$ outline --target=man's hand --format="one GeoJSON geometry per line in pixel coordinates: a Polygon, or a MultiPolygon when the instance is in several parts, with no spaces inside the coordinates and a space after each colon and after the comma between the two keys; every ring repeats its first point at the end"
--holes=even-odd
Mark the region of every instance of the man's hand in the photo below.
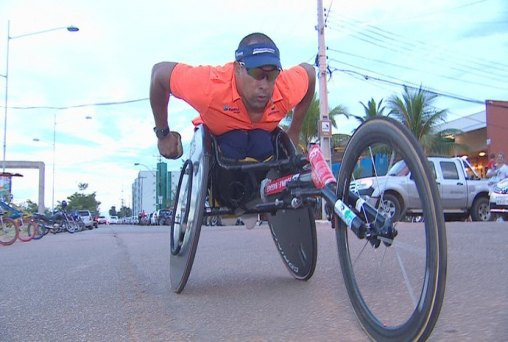
{"type": "Polygon", "coordinates": [[[159,153],[164,157],[168,159],[176,159],[180,158],[183,154],[183,149],[181,141],[181,135],[177,132],[171,131],[165,138],[159,139],[157,145],[158,145],[159,153]]]}

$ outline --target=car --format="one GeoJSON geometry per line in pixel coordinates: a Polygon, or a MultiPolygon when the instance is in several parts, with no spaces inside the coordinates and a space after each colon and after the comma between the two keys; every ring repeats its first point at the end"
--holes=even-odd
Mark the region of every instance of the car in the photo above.
{"type": "Polygon", "coordinates": [[[502,180],[495,185],[493,187],[489,194],[489,200],[490,212],[499,219],[503,219],[504,221],[508,221],[508,178],[504,178],[506,179],[502,180]]]}
{"type": "Polygon", "coordinates": [[[156,219],[154,220],[156,225],[169,225],[171,224],[172,214],[172,210],[170,209],[160,209],[155,212],[156,219]]]}
{"type": "MultiPolygon", "coordinates": [[[[452,158],[434,157],[428,157],[429,166],[437,182],[444,214],[447,220],[464,220],[471,216],[472,221],[490,221],[488,180],[484,180],[479,177],[466,159],[456,157],[452,158]]],[[[403,220],[405,215],[409,218],[418,217],[422,210],[415,183],[404,161],[397,161],[387,172],[386,176],[358,178],[351,183],[351,190],[356,191],[373,205],[378,205],[382,206],[386,214],[395,221],[403,220]]]]}
{"type": "Polygon", "coordinates": [[[97,220],[98,224],[107,224],[107,220],[105,216],[98,216],[97,220]]]}
{"type": "Polygon", "coordinates": [[[118,224],[119,220],[118,222],[118,216],[110,216],[109,221],[110,224],[118,224]]]}
{"type": "Polygon", "coordinates": [[[88,210],[79,210],[77,211],[85,225],[85,227],[89,229],[93,229],[94,227],[94,220],[92,215],[90,211],[88,210]]]}
{"type": "Polygon", "coordinates": [[[153,211],[155,212],[150,213],[149,218],[150,216],[150,225],[157,225],[158,223],[158,211],[153,211]]]}

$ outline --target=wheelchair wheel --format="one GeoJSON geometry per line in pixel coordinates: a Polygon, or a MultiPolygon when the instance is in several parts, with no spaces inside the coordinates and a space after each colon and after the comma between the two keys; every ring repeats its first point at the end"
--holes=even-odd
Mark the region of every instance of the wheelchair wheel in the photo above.
{"type": "MultiPolygon", "coordinates": [[[[389,118],[377,118],[368,121],[358,128],[347,145],[339,172],[337,194],[344,202],[354,208],[348,199],[350,191],[357,194],[377,208],[380,214],[392,217],[397,234],[393,241],[378,240],[360,239],[341,221],[335,216],[338,252],[343,276],[350,300],[362,327],[374,341],[399,340],[404,341],[425,340],[433,330],[441,309],[445,290],[447,257],[445,224],[438,191],[432,171],[418,141],[406,127],[389,118]],[[411,179],[415,186],[408,193],[408,201],[419,201],[422,212],[420,222],[396,222],[400,217],[387,207],[388,199],[396,198],[401,204],[401,216],[411,203],[403,203],[403,199],[384,191],[389,181],[398,175],[406,174],[411,171],[411,179]]],[[[368,221],[360,210],[359,215],[363,220],[368,221]]]]}
{"type": "Polygon", "coordinates": [[[206,132],[204,126],[199,126],[195,132],[193,140],[190,146],[190,158],[186,160],[182,168],[175,198],[175,204],[173,210],[173,219],[171,223],[170,246],[171,250],[170,259],[170,274],[171,286],[174,292],[179,293],[184,289],[191,271],[198,244],[203,217],[206,197],[210,154],[205,144],[206,132]]]}
{"type": "Polygon", "coordinates": [[[268,214],[268,221],[274,242],[279,253],[285,265],[293,277],[300,280],[307,280],[311,278],[315,269],[317,257],[317,246],[316,227],[312,209],[308,207],[286,210],[278,210],[274,215],[268,214]]]}

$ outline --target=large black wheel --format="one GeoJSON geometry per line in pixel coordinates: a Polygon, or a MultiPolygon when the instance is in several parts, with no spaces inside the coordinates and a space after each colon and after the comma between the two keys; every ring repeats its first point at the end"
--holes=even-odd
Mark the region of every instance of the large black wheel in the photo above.
{"type": "Polygon", "coordinates": [[[316,227],[312,209],[309,206],[297,209],[279,210],[274,214],[268,214],[268,221],[274,242],[285,266],[293,277],[300,280],[307,280],[311,278],[315,269],[317,257],[317,246],[316,227]]]}
{"type": "Polygon", "coordinates": [[[199,126],[196,130],[190,146],[190,157],[185,162],[182,168],[175,198],[175,204],[173,210],[173,219],[171,223],[170,248],[171,252],[170,257],[170,276],[171,286],[174,292],[179,293],[183,290],[188,280],[192,267],[198,244],[203,218],[206,197],[210,155],[207,141],[207,133],[204,126],[199,126]]]}
{"type": "MultiPolygon", "coordinates": [[[[445,291],[447,255],[445,224],[438,191],[433,175],[421,146],[409,130],[394,120],[387,118],[376,118],[361,125],[352,136],[346,148],[339,173],[337,196],[354,209],[350,194],[354,193],[374,206],[382,204],[385,198],[384,190],[399,172],[408,174],[404,167],[408,168],[415,185],[408,197],[412,200],[420,201],[422,212],[420,222],[397,222],[393,224],[398,233],[393,240],[381,238],[377,239],[367,234],[366,238],[360,239],[336,216],[336,234],[340,263],[348,294],[355,312],[363,328],[372,339],[378,341],[389,340],[406,341],[425,340],[431,334],[440,312],[445,291]]],[[[365,214],[360,208],[359,215],[366,221],[365,214]]]]}

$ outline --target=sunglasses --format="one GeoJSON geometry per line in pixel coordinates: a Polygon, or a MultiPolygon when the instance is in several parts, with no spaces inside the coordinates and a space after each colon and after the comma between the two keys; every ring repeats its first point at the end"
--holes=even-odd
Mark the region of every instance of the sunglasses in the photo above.
{"type": "Polygon", "coordinates": [[[243,62],[239,62],[240,65],[245,68],[248,74],[249,75],[255,79],[259,81],[260,81],[266,78],[268,81],[272,82],[276,79],[279,74],[281,70],[275,67],[270,67],[264,66],[266,67],[247,68],[243,62]]]}

